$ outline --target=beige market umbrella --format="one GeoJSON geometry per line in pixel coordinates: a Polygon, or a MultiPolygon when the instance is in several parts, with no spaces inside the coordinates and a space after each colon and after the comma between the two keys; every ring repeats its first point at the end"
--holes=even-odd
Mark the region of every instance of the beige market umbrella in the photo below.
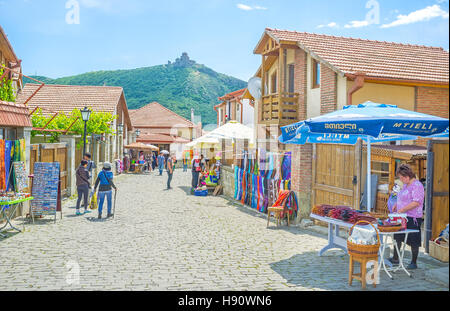
{"type": "Polygon", "coordinates": [[[134,143],[127,145],[123,148],[128,149],[132,149],[146,151],[159,151],[159,148],[156,146],[139,142],[134,142],[134,143]]]}

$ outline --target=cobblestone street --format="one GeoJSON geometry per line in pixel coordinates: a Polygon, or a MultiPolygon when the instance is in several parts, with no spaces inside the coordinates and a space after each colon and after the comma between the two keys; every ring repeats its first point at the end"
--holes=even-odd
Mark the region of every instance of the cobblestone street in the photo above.
{"type": "MultiPolygon", "coordinates": [[[[196,197],[188,194],[191,174],[176,170],[172,184],[173,190],[165,191],[167,173],[162,177],[155,175],[122,175],[115,181],[119,189],[115,220],[97,220],[97,212],[75,217],[75,200],[64,201],[63,218],[54,224],[52,216],[36,220],[36,224],[26,224],[26,233],[9,233],[7,238],[0,238],[0,290],[361,290],[360,282],[354,281],[353,286],[348,286],[348,256],[339,250],[331,251],[318,258],[318,251],[327,244],[326,236],[296,227],[266,228],[267,220],[266,216],[231,202],[223,197],[196,197]],[[79,265],[79,282],[72,282],[74,273],[79,265]]],[[[438,283],[427,282],[424,271],[432,267],[419,261],[419,269],[412,272],[413,279],[399,271],[391,281],[382,271],[381,282],[376,289],[368,285],[368,290],[449,290],[438,283]]],[[[21,228],[23,223],[20,218],[14,222],[21,228]]]]}

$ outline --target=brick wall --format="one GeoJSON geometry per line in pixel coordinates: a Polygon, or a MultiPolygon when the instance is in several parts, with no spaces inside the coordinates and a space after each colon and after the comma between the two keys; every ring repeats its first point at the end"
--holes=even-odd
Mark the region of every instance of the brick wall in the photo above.
{"type": "Polygon", "coordinates": [[[321,85],[320,84],[321,92],[321,104],[320,113],[323,114],[329,113],[337,110],[337,75],[333,70],[322,64],[321,63],[320,71],[321,71],[320,75],[321,85]]]}
{"type": "Polygon", "coordinates": [[[306,54],[304,50],[298,49],[295,52],[294,78],[295,82],[294,83],[294,92],[299,93],[298,108],[298,120],[305,120],[307,115],[306,112],[306,95],[307,79],[306,81],[307,75],[307,67],[306,54]]]}
{"type": "Polygon", "coordinates": [[[445,118],[449,118],[449,89],[428,87],[416,87],[416,111],[418,112],[435,115],[436,116],[445,118]]]}
{"type": "MultiPolygon", "coordinates": [[[[297,222],[301,218],[310,216],[309,215],[311,207],[312,173],[312,145],[308,144],[309,145],[296,145],[292,146],[292,154],[291,189],[296,192],[299,204],[299,212],[297,222]]],[[[297,49],[295,52],[295,65],[294,70],[295,84],[294,92],[299,93],[298,108],[298,120],[305,120],[307,116],[307,107],[306,103],[307,91],[307,54],[302,49],[297,49]]]]}
{"type": "MultiPolygon", "coordinates": [[[[449,119],[449,89],[428,87],[416,87],[415,98],[415,110],[418,112],[429,114],[449,119]]],[[[422,146],[427,146],[428,139],[419,139],[414,142],[414,144],[422,146]]]]}

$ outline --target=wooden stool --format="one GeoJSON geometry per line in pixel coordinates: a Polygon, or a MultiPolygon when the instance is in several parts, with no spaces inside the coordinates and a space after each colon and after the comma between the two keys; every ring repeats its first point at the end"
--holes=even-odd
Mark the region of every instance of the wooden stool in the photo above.
{"type": "MultiPolygon", "coordinates": [[[[281,216],[281,214],[284,210],[284,208],[280,206],[274,206],[268,208],[268,218],[267,227],[269,226],[271,214],[273,212],[275,215],[276,222],[277,226],[280,226],[282,221],[281,216]]],[[[287,213],[287,217],[288,227],[289,225],[289,213],[287,213]]]]}
{"type": "MultiPolygon", "coordinates": [[[[352,255],[350,255],[349,268],[349,284],[351,287],[353,279],[355,279],[361,281],[363,290],[364,289],[366,289],[366,283],[367,263],[370,261],[378,261],[378,256],[374,257],[364,258],[357,257],[352,255]],[[354,262],[358,262],[360,263],[361,273],[355,274],[353,273],[354,267],[354,262]]],[[[376,282],[373,282],[373,287],[376,288],[376,282]]]]}

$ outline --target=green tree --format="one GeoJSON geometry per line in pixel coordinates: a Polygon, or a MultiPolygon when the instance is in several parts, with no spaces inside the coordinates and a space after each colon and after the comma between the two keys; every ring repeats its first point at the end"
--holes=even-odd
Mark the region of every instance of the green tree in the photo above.
{"type": "MultiPolygon", "coordinates": [[[[7,79],[4,77],[2,82],[3,82],[0,87],[0,100],[10,102],[14,102],[15,98],[11,80],[7,79]]],[[[0,65],[0,76],[2,76],[5,70],[0,65]]]]}
{"type": "MultiPolygon", "coordinates": [[[[47,129],[58,130],[67,130],[77,118],[79,118],[73,125],[70,130],[69,133],[76,135],[84,136],[84,123],[81,117],[81,113],[79,109],[75,109],[68,115],[60,112],[50,123],[47,127],[47,129]]],[[[118,117],[113,115],[110,113],[92,111],[87,126],[87,136],[92,133],[95,134],[116,134],[111,127],[112,123],[118,117]]],[[[44,116],[41,109],[38,109],[32,116],[32,123],[34,128],[43,128],[53,116],[44,116]]],[[[59,138],[62,133],[56,132],[47,132],[35,130],[31,134],[33,137],[39,134],[50,135],[49,142],[53,143],[59,141],[59,138]]],[[[79,147],[84,143],[80,141],[77,147],[79,147]]]]}

